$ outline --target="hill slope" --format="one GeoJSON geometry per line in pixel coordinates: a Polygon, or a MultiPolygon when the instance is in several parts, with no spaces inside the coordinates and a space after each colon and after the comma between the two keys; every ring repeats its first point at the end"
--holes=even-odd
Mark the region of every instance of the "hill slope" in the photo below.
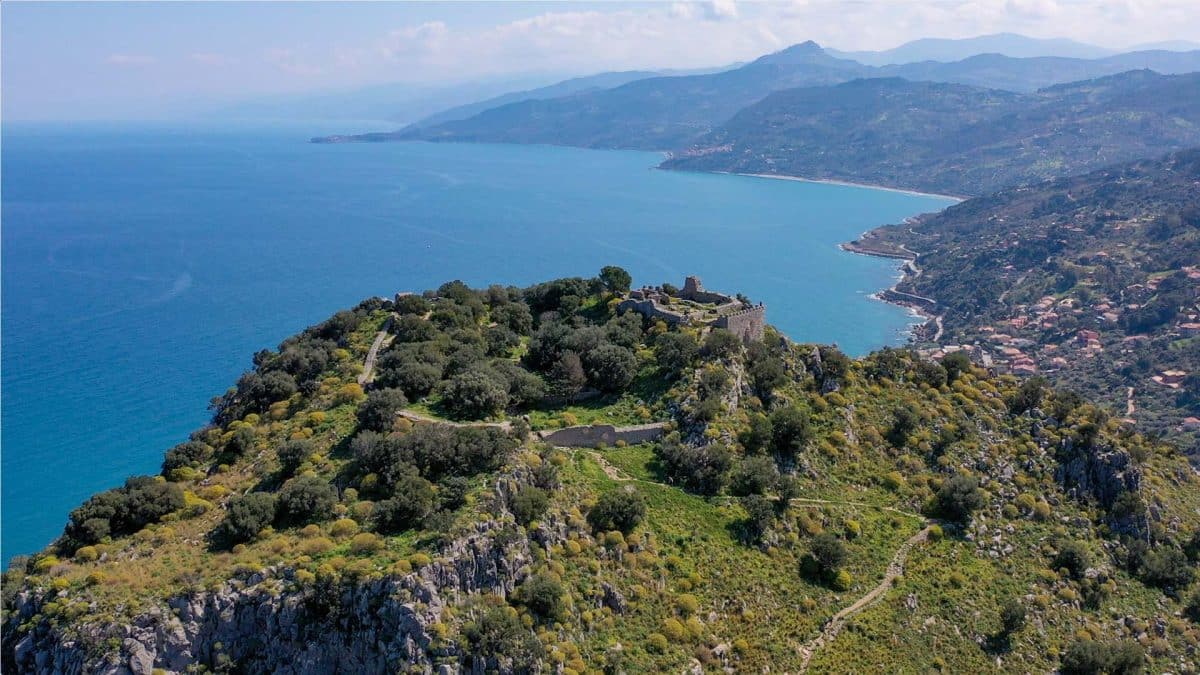
{"type": "Polygon", "coordinates": [[[4,578],[3,666],[6,672],[239,670],[296,672],[669,671],[693,668],[835,672],[893,671],[1035,672],[1119,662],[1130,670],[1185,671],[1199,635],[1200,595],[1189,589],[1200,544],[1200,504],[1195,475],[1170,448],[1137,435],[1076,398],[949,360],[942,366],[893,349],[853,362],[832,348],[792,344],[773,332],[747,347],[727,332],[644,324],[638,315],[615,316],[612,292],[628,286],[628,276],[609,268],[600,279],[564,279],[525,289],[470,290],[456,281],[426,295],[368,301],[255,356],[255,368],[215,402],[215,422],[166,454],[161,477],[138,479],[92,498],[74,512],[61,540],[33,559],[16,560],[4,578]],[[553,448],[528,431],[594,421],[620,425],[659,420],[664,436],[649,444],[553,448]]]}
{"type": "Polygon", "coordinates": [[[1200,150],[1187,150],[1156,160],[1144,160],[973,199],[909,224],[880,228],[856,244],[869,250],[905,254],[900,247],[919,252],[920,275],[910,275],[897,287],[901,291],[935,299],[944,325],[942,344],[978,345],[978,355],[1004,368],[1026,363],[1022,370],[1041,372],[1137,421],[1137,428],[1175,438],[1200,459],[1199,424],[1184,423],[1189,416],[1200,416],[1200,185],[1200,150]],[[1187,375],[1162,378],[1163,371],[1184,371],[1187,375]]]}
{"type": "Polygon", "coordinates": [[[1051,87],[1029,95],[955,85],[888,79],[864,80],[827,87],[796,89],[776,93],[737,114],[731,120],[664,164],[667,168],[777,174],[845,180],[952,194],[981,194],[1015,184],[1086,171],[1120,161],[1156,155],[1200,143],[1200,74],[1166,76],[1147,71],[1133,71],[1119,75],[1051,87]]]}
{"type": "Polygon", "coordinates": [[[896,77],[913,80],[929,80],[1026,91],[1053,84],[1107,75],[1135,68],[1155,68],[1166,73],[1200,71],[1200,53],[1152,52],[1122,55],[1095,60],[1046,58],[1017,59],[995,55],[982,55],[951,63],[922,62],[877,68],[846,59],[835,58],[814,43],[807,42],[762,57],[743,67],[711,75],[652,78],[610,89],[542,101],[527,101],[490,109],[470,118],[417,130],[336,138],[340,140],[415,140],[535,143],[589,147],[667,150],[685,146],[772,92],[794,87],[836,84],[859,78],[896,77]]]}

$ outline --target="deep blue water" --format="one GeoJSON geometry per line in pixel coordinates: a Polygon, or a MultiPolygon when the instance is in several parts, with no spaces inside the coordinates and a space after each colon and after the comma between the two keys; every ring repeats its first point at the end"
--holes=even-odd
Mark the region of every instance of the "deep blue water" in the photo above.
{"type": "Polygon", "coordinates": [[[156,472],[163,451],[207,420],[206,401],[229,386],[249,364],[252,353],[368,296],[429,288],[449,279],[522,285],[558,276],[594,274],[603,264],[623,265],[639,283],[681,282],[691,272],[716,289],[741,292],[768,304],[768,319],[796,340],[836,342],[853,355],[900,341],[910,319],[904,310],[869,299],[868,294],[893,283],[898,267],[891,261],[843,253],[835,245],[871,227],[946,206],[947,200],[861,188],[652,170],[657,154],[520,146],[401,144],[310,145],[306,137],[345,128],[197,129],[115,125],[82,127],[6,125],[3,132],[2,235],[2,558],[44,547],[61,529],[68,511],[91,493],[117,484],[130,474],[156,472]]]}

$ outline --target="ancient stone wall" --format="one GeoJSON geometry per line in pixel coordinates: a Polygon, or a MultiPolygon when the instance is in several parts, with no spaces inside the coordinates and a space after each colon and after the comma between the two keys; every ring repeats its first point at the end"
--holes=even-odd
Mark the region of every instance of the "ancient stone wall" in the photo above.
{"type": "Polygon", "coordinates": [[[611,446],[620,441],[633,445],[652,441],[662,436],[665,423],[659,422],[649,424],[621,427],[605,424],[575,426],[557,430],[539,432],[539,437],[548,444],[560,447],[596,447],[602,444],[611,446]]]}
{"type": "Polygon", "coordinates": [[[674,325],[683,322],[686,317],[680,313],[671,311],[663,308],[658,305],[652,300],[648,299],[644,300],[627,299],[618,304],[618,311],[622,312],[629,311],[634,311],[638,312],[649,319],[661,319],[665,321],[670,325],[674,325]]]}
{"type": "Polygon", "coordinates": [[[712,323],[715,328],[723,328],[735,334],[747,343],[762,340],[765,326],[765,306],[760,304],[756,306],[722,316],[712,323]]]}

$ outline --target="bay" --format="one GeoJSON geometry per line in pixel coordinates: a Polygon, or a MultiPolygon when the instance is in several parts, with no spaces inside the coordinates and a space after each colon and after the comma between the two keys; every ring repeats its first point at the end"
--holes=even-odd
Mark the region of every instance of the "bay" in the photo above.
{"type": "Polygon", "coordinates": [[[607,264],[622,265],[638,284],[676,283],[695,273],[711,288],[744,293],[768,306],[768,321],[796,340],[837,344],[853,356],[903,341],[912,317],[904,310],[869,298],[898,277],[896,261],[848,254],[836,246],[868,228],[948,206],[950,199],[859,187],[658,171],[659,154],[546,147],[407,143],[312,145],[308,136],[345,130],[316,125],[195,127],[138,124],[62,125],[5,124],[2,142],[2,424],[2,559],[39,550],[60,532],[68,511],[88,496],[135,474],[156,472],[164,450],[207,421],[206,401],[225,390],[250,363],[250,355],[368,296],[429,288],[456,277],[474,285],[531,283],[560,276],[591,275],[607,264]]]}

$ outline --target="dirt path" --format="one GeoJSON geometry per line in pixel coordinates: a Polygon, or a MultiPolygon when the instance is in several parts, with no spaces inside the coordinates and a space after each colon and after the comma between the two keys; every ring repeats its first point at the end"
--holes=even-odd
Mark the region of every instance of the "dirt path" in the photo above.
{"type": "MultiPolygon", "coordinates": [[[[893,585],[896,579],[903,575],[905,563],[910,552],[914,546],[927,540],[933,524],[926,524],[922,529],[903,543],[891,559],[880,582],[851,604],[836,613],[826,622],[817,636],[798,649],[802,659],[799,673],[807,671],[811,658],[817,650],[834,640],[844,627],[849,618],[878,602],[893,585]]],[[[926,518],[919,514],[901,509],[862,502],[830,500],[811,498],[794,498],[790,504],[801,507],[848,506],[863,508],[872,508],[914,518],[926,523],[926,518]]],[[[585,451],[594,459],[609,478],[616,481],[645,483],[663,487],[672,487],[665,484],[633,477],[611,464],[598,451],[585,451]]]]}
{"type": "Polygon", "coordinates": [[[413,422],[418,423],[438,424],[445,425],[463,427],[495,427],[505,431],[511,430],[512,424],[510,421],[495,422],[459,422],[432,417],[408,410],[400,410],[396,414],[413,422]]]}
{"type": "Polygon", "coordinates": [[[896,579],[903,574],[905,561],[913,546],[927,539],[932,525],[928,525],[919,532],[904,542],[890,561],[883,579],[865,595],[838,612],[826,622],[819,635],[800,648],[801,662],[799,672],[806,672],[813,654],[819,649],[836,638],[845,625],[847,619],[879,601],[892,586],[896,579]]]}
{"type": "Polygon", "coordinates": [[[381,347],[388,334],[386,329],[378,332],[369,350],[365,360],[363,369],[357,379],[359,385],[365,385],[370,381],[378,354],[381,347]]]}
{"type": "Polygon", "coordinates": [[[1134,402],[1134,396],[1135,390],[1133,386],[1127,387],[1126,412],[1126,417],[1133,417],[1136,410],[1134,402]]]}

